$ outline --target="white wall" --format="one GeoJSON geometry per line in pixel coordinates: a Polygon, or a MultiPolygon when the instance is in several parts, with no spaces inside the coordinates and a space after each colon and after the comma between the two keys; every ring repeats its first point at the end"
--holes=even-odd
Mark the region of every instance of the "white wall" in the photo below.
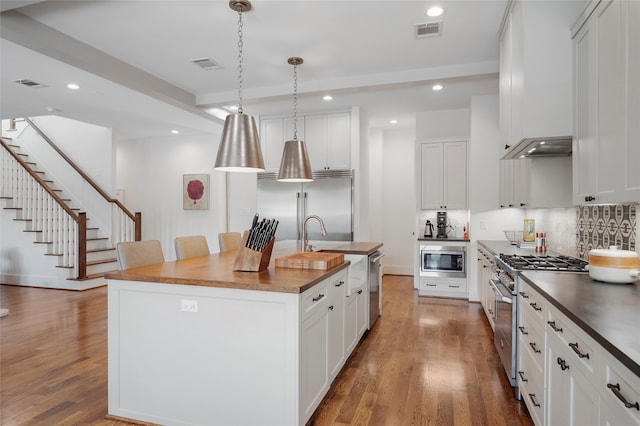
{"type": "MultiPolygon", "coordinates": [[[[381,172],[382,184],[381,188],[382,196],[382,239],[384,243],[384,271],[388,274],[394,274],[413,275],[413,266],[416,236],[415,231],[415,213],[416,209],[414,163],[415,137],[413,130],[400,130],[396,131],[385,131],[383,135],[382,164],[381,172]]],[[[375,173],[372,169],[371,174],[375,173]]]]}
{"type": "Polygon", "coordinates": [[[416,115],[416,139],[421,139],[464,136],[467,137],[470,133],[470,114],[469,109],[456,109],[433,111],[421,112],[416,115]]]}
{"type": "Polygon", "coordinates": [[[132,211],[140,211],[142,215],[142,239],[160,239],[166,260],[175,260],[174,238],[180,236],[200,234],[206,236],[211,252],[218,251],[217,235],[225,214],[224,201],[219,199],[224,196],[224,173],[213,170],[220,134],[204,134],[193,136],[175,136],[150,140],[127,141],[117,144],[117,188],[124,190],[125,205],[132,211]],[[201,174],[210,174],[210,210],[183,210],[182,199],[183,174],[201,174]]]}

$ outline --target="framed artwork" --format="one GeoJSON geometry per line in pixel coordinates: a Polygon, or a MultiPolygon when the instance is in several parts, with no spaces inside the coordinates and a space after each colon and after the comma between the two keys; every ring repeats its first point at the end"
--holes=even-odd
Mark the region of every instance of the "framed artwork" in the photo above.
{"type": "Polygon", "coordinates": [[[185,174],[183,177],[183,210],[208,210],[209,208],[210,189],[209,180],[209,174],[185,174]]]}

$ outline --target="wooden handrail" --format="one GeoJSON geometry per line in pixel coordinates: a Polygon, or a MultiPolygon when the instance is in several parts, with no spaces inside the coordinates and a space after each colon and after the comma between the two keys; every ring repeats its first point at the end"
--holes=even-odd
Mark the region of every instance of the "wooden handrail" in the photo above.
{"type": "Polygon", "coordinates": [[[48,137],[39,129],[31,119],[25,117],[25,121],[49,144],[65,161],[109,203],[115,203],[128,217],[134,221],[136,221],[136,215],[129,211],[119,200],[112,198],[105,192],[79,167],[48,137]]]}
{"type": "Polygon", "coordinates": [[[27,165],[26,162],[11,149],[9,147],[6,142],[6,138],[0,138],[0,143],[9,153],[27,172],[30,176],[36,180],[41,187],[55,200],[76,223],[80,223],[80,219],[78,215],[48,186],[45,181],[27,165]]]}

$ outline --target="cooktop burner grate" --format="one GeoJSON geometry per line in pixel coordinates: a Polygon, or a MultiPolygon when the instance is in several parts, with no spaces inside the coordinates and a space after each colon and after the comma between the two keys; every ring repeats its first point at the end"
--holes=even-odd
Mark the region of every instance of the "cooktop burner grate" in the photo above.
{"type": "Polygon", "coordinates": [[[546,256],[524,255],[507,255],[501,254],[500,259],[511,268],[515,270],[543,270],[563,272],[586,272],[586,265],[589,263],[584,260],[568,256],[546,256]]]}

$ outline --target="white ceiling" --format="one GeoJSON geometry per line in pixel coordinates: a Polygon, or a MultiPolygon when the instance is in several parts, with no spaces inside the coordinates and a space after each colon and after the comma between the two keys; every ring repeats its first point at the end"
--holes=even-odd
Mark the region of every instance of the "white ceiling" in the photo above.
{"type": "MultiPolygon", "coordinates": [[[[203,111],[208,108],[238,104],[238,17],[225,0],[85,1],[52,0],[39,2],[2,0],[0,36],[0,114],[2,118],[56,114],[113,128],[117,136],[122,139],[167,136],[170,129],[178,129],[184,134],[213,130],[220,121],[203,111]],[[207,56],[222,65],[220,69],[205,71],[189,61],[207,56]],[[29,79],[47,86],[33,89],[12,82],[17,79],[29,79]],[[80,90],[72,91],[65,86],[72,81],[80,85],[80,90]]],[[[244,112],[255,116],[292,113],[293,69],[286,58],[299,55],[305,61],[298,69],[299,114],[359,106],[373,128],[389,129],[391,118],[399,121],[396,127],[414,127],[416,111],[467,107],[472,94],[496,93],[499,56],[498,30],[508,0],[442,0],[428,1],[337,0],[253,0],[253,9],[243,15],[244,61],[244,112]],[[438,37],[415,39],[414,24],[441,20],[443,33],[438,37]],[[429,6],[438,4],[446,11],[440,18],[429,18],[425,12],[429,6]],[[445,89],[437,93],[430,90],[432,82],[444,83],[445,89]],[[320,99],[327,92],[335,97],[330,103],[320,99]]]]}

